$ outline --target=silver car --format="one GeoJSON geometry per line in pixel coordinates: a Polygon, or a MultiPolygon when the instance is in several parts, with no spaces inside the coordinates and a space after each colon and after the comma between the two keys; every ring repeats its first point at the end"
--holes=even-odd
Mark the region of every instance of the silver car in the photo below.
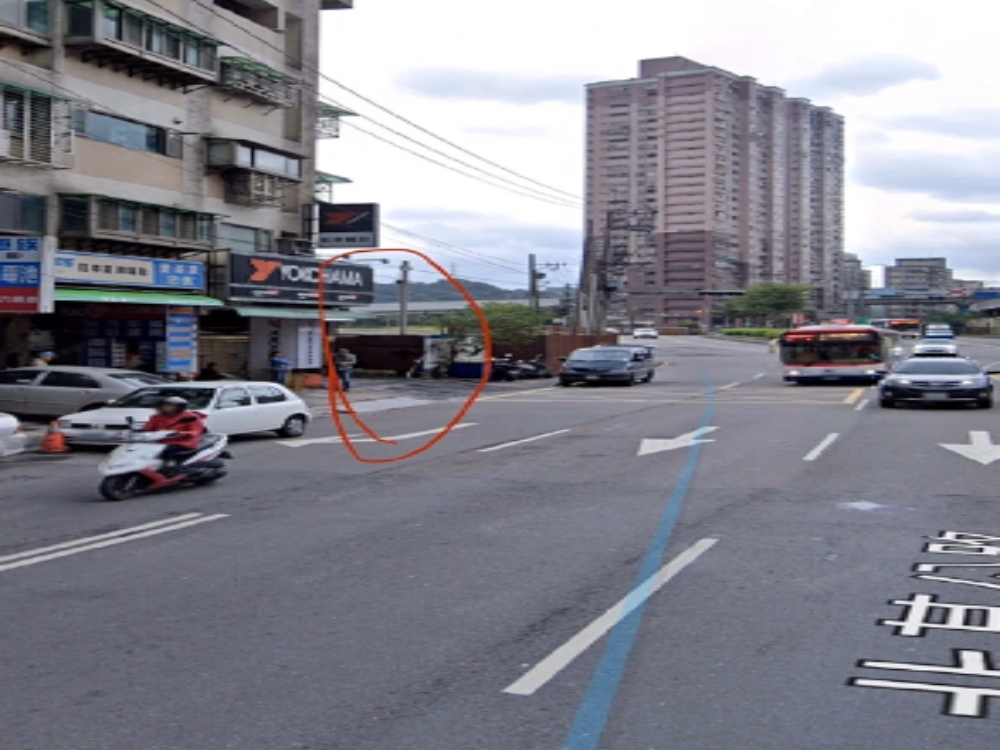
{"type": "Polygon", "coordinates": [[[992,408],[994,384],[990,376],[977,362],[955,356],[932,358],[927,357],[913,358],[900,362],[880,384],[880,405],[885,408],[891,408],[904,401],[938,402],[961,402],[972,403],[981,408],[992,408]]]}
{"type": "Polygon", "coordinates": [[[914,356],[957,356],[959,353],[958,345],[953,339],[925,339],[917,342],[914,346],[912,352],[914,356]]]}
{"type": "Polygon", "coordinates": [[[122,397],[146,386],[163,384],[171,381],[158,375],[121,369],[58,365],[47,367],[26,367],[0,371],[0,411],[26,415],[58,416],[83,410],[99,408],[108,402],[122,397]]]}

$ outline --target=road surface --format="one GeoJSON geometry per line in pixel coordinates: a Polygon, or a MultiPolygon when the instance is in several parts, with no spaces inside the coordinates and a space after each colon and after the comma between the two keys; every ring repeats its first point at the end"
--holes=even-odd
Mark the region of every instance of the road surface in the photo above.
{"type": "MultiPolygon", "coordinates": [[[[1000,411],[937,408],[879,409],[870,388],[785,386],[774,355],[758,344],[679,336],[656,342],[662,365],[653,384],[627,388],[500,387],[476,405],[461,428],[428,452],[402,463],[360,464],[336,441],[330,420],[316,420],[305,444],[264,437],[236,441],[233,474],[217,486],[111,504],[96,499],[98,453],[0,464],[0,721],[3,750],[801,750],[928,750],[997,747],[1000,684],[1000,498],[1000,411]]],[[[397,446],[359,444],[366,457],[387,457],[413,448],[452,417],[456,402],[365,415],[381,435],[403,436],[397,446]]],[[[982,362],[1000,361],[998,343],[978,340],[968,346],[982,362]]]]}

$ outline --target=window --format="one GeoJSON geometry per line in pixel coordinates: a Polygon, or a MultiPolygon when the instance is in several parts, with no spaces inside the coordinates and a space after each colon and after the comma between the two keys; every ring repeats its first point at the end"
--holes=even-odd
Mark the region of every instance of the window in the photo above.
{"type": "Polygon", "coordinates": [[[244,388],[229,388],[223,391],[218,400],[217,408],[221,409],[248,406],[252,406],[252,400],[248,391],[244,388]]]}
{"type": "Polygon", "coordinates": [[[284,402],[287,398],[284,392],[277,388],[270,386],[251,386],[250,389],[258,404],[264,404],[284,402]]]}
{"type": "Polygon", "coordinates": [[[224,223],[219,225],[218,242],[220,249],[227,249],[248,252],[272,252],[273,235],[270,231],[251,227],[224,223]]]}
{"type": "Polygon", "coordinates": [[[136,150],[180,158],[182,154],[182,139],[179,133],[160,127],[141,123],[101,113],[78,110],[75,116],[75,131],[93,140],[136,150]]]}
{"type": "Polygon", "coordinates": [[[49,372],[41,381],[38,385],[50,387],[82,388],[93,389],[100,388],[99,383],[91,377],[82,373],[70,372],[49,372]]]}
{"type": "Polygon", "coordinates": [[[263,171],[298,179],[302,177],[302,158],[252,144],[225,140],[214,140],[209,143],[208,152],[208,165],[215,167],[239,167],[263,171]]]}
{"type": "Polygon", "coordinates": [[[150,237],[174,238],[191,243],[211,243],[214,237],[215,215],[138,203],[119,199],[72,195],[66,195],[62,197],[61,230],[71,232],[91,232],[89,217],[96,213],[96,225],[93,230],[99,233],[125,233],[131,235],[146,235],[150,237]]]}
{"type": "Polygon", "coordinates": [[[0,0],[0,23],[8,24],[12,26],[31,31],[43,36],[48,36],[50,32],[49,19],[49,6],[47,0],[0,0]]]}
{"type": "Polygon", "coordinates": [[[39,370],[11,370],[0,372],[0,385],[4,385],[27,384],[33,382],[41,371],[39,370]]]}
{"type": "Polygon", "coordinates": [[[0,193],[0,232],[28,232],[42,234],[46,234],[47,214],[47,201],[45,196],[11,192],[13,193],[0,193]]]}

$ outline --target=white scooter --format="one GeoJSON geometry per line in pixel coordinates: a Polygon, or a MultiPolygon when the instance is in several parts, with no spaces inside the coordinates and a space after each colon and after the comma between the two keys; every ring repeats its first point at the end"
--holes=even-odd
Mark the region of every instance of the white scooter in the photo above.
{"type": "Polygon", "coordinates": [[[100,486],[100,491],[104,498],[110,501],[121,501],[143,494],[179,485],[204,485],[221,479],[228,474],[223,459],[233,458],[227,451],[228,439],[225,435],[207,433],[201,436],[198,449],[179,465],[165,470],[162,454],[167,446],[160,442],[176,433],[168,431],[136,431],[130,426],[127,442],[116,448],[99,466],[99,471],[104,477],[100,486]]]}

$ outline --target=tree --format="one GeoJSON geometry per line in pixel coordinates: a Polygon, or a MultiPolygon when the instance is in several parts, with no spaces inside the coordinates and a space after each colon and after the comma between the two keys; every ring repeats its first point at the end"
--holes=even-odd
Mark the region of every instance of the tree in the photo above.
{"type": "MultiPolygon", "coordinates": [[[[539,335],[541,326],[549,320],[548,313],[536,311],[525,305],[502,303],[490,303],[481,306],[489,325],[494,343],[515,345],[527,343],[539,335]]],[[[481,327],[478,316],[471,310],[467,309],[442,315],[438,320],[442,331],[460,336],[469,336],[479,334],[481,327]]]]}
{"type": "Polygon", "coordinates": [[[739,308],[749,317],[770,319],[775,318],[787,318],[794,314],[806,311],[810,305],[809,295],[811,287],[803,285],[791,285],[775,283],[764,283],[749,288],[746,294],[736,301],[739,308]]]}

